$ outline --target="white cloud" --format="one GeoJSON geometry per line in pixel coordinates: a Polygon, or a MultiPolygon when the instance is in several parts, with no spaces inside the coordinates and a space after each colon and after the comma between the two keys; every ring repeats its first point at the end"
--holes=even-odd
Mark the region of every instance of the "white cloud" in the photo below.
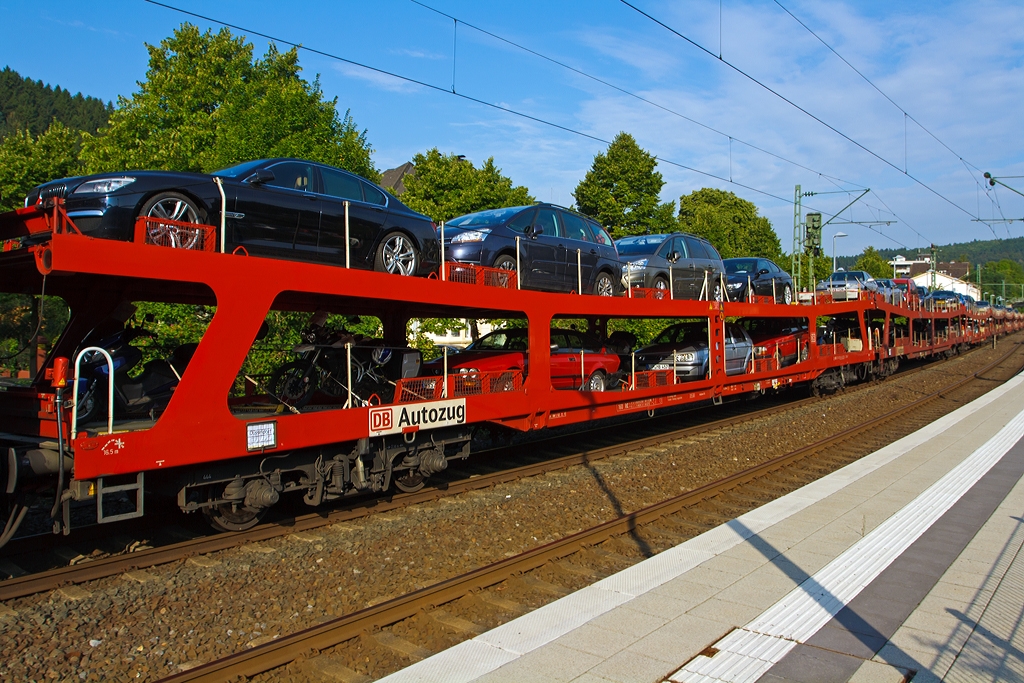
{"type": "Polygon", "coordinates": [[[379,89],[399,93],[408,93],[420,91],[424,87],[397,77],[351,64],[343,63],[334,63],[332,68],[345,76],[363,81],[379,89]]]}
{"type": "Polygon", "coordinates": [[[393,49],[389,50],[390,54],[409,57],[417,59],[436,60],[442,60],[449,59],[451,55],[445,55],[424,50],[401,48],[403,49],[393,49]]]}

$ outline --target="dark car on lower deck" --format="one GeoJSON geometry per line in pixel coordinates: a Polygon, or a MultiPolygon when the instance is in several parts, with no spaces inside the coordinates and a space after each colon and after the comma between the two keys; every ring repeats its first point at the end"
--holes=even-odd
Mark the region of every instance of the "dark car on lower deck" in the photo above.
{"type": "MultiPolygon", "coordinates": [[[[338,265],[346,265],[345,213],[348,204],[348,255],[352,267],[379,270],[398,274],[427,276],[439,265],[439,242],[431,219],[414,211],[366,179],[334,167],[304,160],[283,158],[247,162],[209,174],[162,171],[132,171],[62,179],[36,186],[25,199],[26,207],[55,196],[64,199],[69,217],[86,236],[132,241],[136,217],[143,216],[219,226],[221,218],[221,193],[214,179],[220,179],[227,203],[224,214],[227,252],[241,247],[249,254],[338,265]]],[[[177,246],[188,246],[184,237],[177,240],[177,246]]]]}

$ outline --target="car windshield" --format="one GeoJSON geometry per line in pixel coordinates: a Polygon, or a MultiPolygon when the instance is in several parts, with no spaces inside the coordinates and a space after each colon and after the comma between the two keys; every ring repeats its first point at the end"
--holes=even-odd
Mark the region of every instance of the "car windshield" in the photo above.
{"type": "Polygon", "coordinates": [[[837,272],[832,274],[830,278],[832,281],[841,282],[864,281],[873,279],[863,271],[849,271],[847,272],[837,272]]]}
{"type": "Polygon", "coordinates": [[[707,328],[700,323],[685,323],[674,325],[664,330],[653,340],[652,344],[677,344],[681,343],[696,344],[702,342],[707,342],[707,328]]]}
{"type": "Polygon", "coordinates": [[[460,227],[465,228],[479,226],[488,226],[502,224],[519,212],[528,207],[518,206],[491,210],[468,214],[458,217],[446,222],[445,226],[460,227]]]}
{"type": "Polygon", "coordinates": [[[755,273],[757,268],[757,261],[754,259],[729,259],[724,261],[725,269],[728,274],[740,274],[755,273]]]}
{"type": "Polygon", "coordinates": [[[479,350],[492,351],[526,350],[527,346],[527,329],[510,329],[508,330],[497,330],[481,338],[466,348],[466,350],[481,351],[479,350]]]}
{"type": "Polygon", "coordinates": [[[265,164],[264,160],[256,160],[239,164],[216,171],[210,175],[224,177],[238,177],[247,176],[257,168],[265,164]]]}
{"type": "Polygon", "coordinates": [[[619,239],[615,243],[619,255],[653,254],[658,248],[669,236],[664,234],[651,235],[628,237],[619,239]]]}

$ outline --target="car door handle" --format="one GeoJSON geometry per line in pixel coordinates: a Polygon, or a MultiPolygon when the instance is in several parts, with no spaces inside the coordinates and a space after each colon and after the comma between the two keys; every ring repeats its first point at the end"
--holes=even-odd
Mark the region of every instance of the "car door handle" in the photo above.
{"type": "Polygon", "coordinates": [[[596,249],[591,249],[589,253],[592,255],[597,255],[597,253],[598,253],[596,249]]]}
{"type": "Polygon", "coordinates": [[[306,196],[307,200],[312,201],[314,201],[319,200],[317,199],[319,198],[314,195],[308,194],[306,196]]]}

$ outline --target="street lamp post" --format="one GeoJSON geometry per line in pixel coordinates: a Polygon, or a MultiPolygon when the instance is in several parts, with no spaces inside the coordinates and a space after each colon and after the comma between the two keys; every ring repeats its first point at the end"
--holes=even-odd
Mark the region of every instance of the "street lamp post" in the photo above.
{"type": "Polygon", "coordinates": [[[833,272],[836,272],[837,268],[836,253],[836,238],[841,238],[849,236],[845,233],[841,232],[838,232],[833,235],[833,272]]]}

